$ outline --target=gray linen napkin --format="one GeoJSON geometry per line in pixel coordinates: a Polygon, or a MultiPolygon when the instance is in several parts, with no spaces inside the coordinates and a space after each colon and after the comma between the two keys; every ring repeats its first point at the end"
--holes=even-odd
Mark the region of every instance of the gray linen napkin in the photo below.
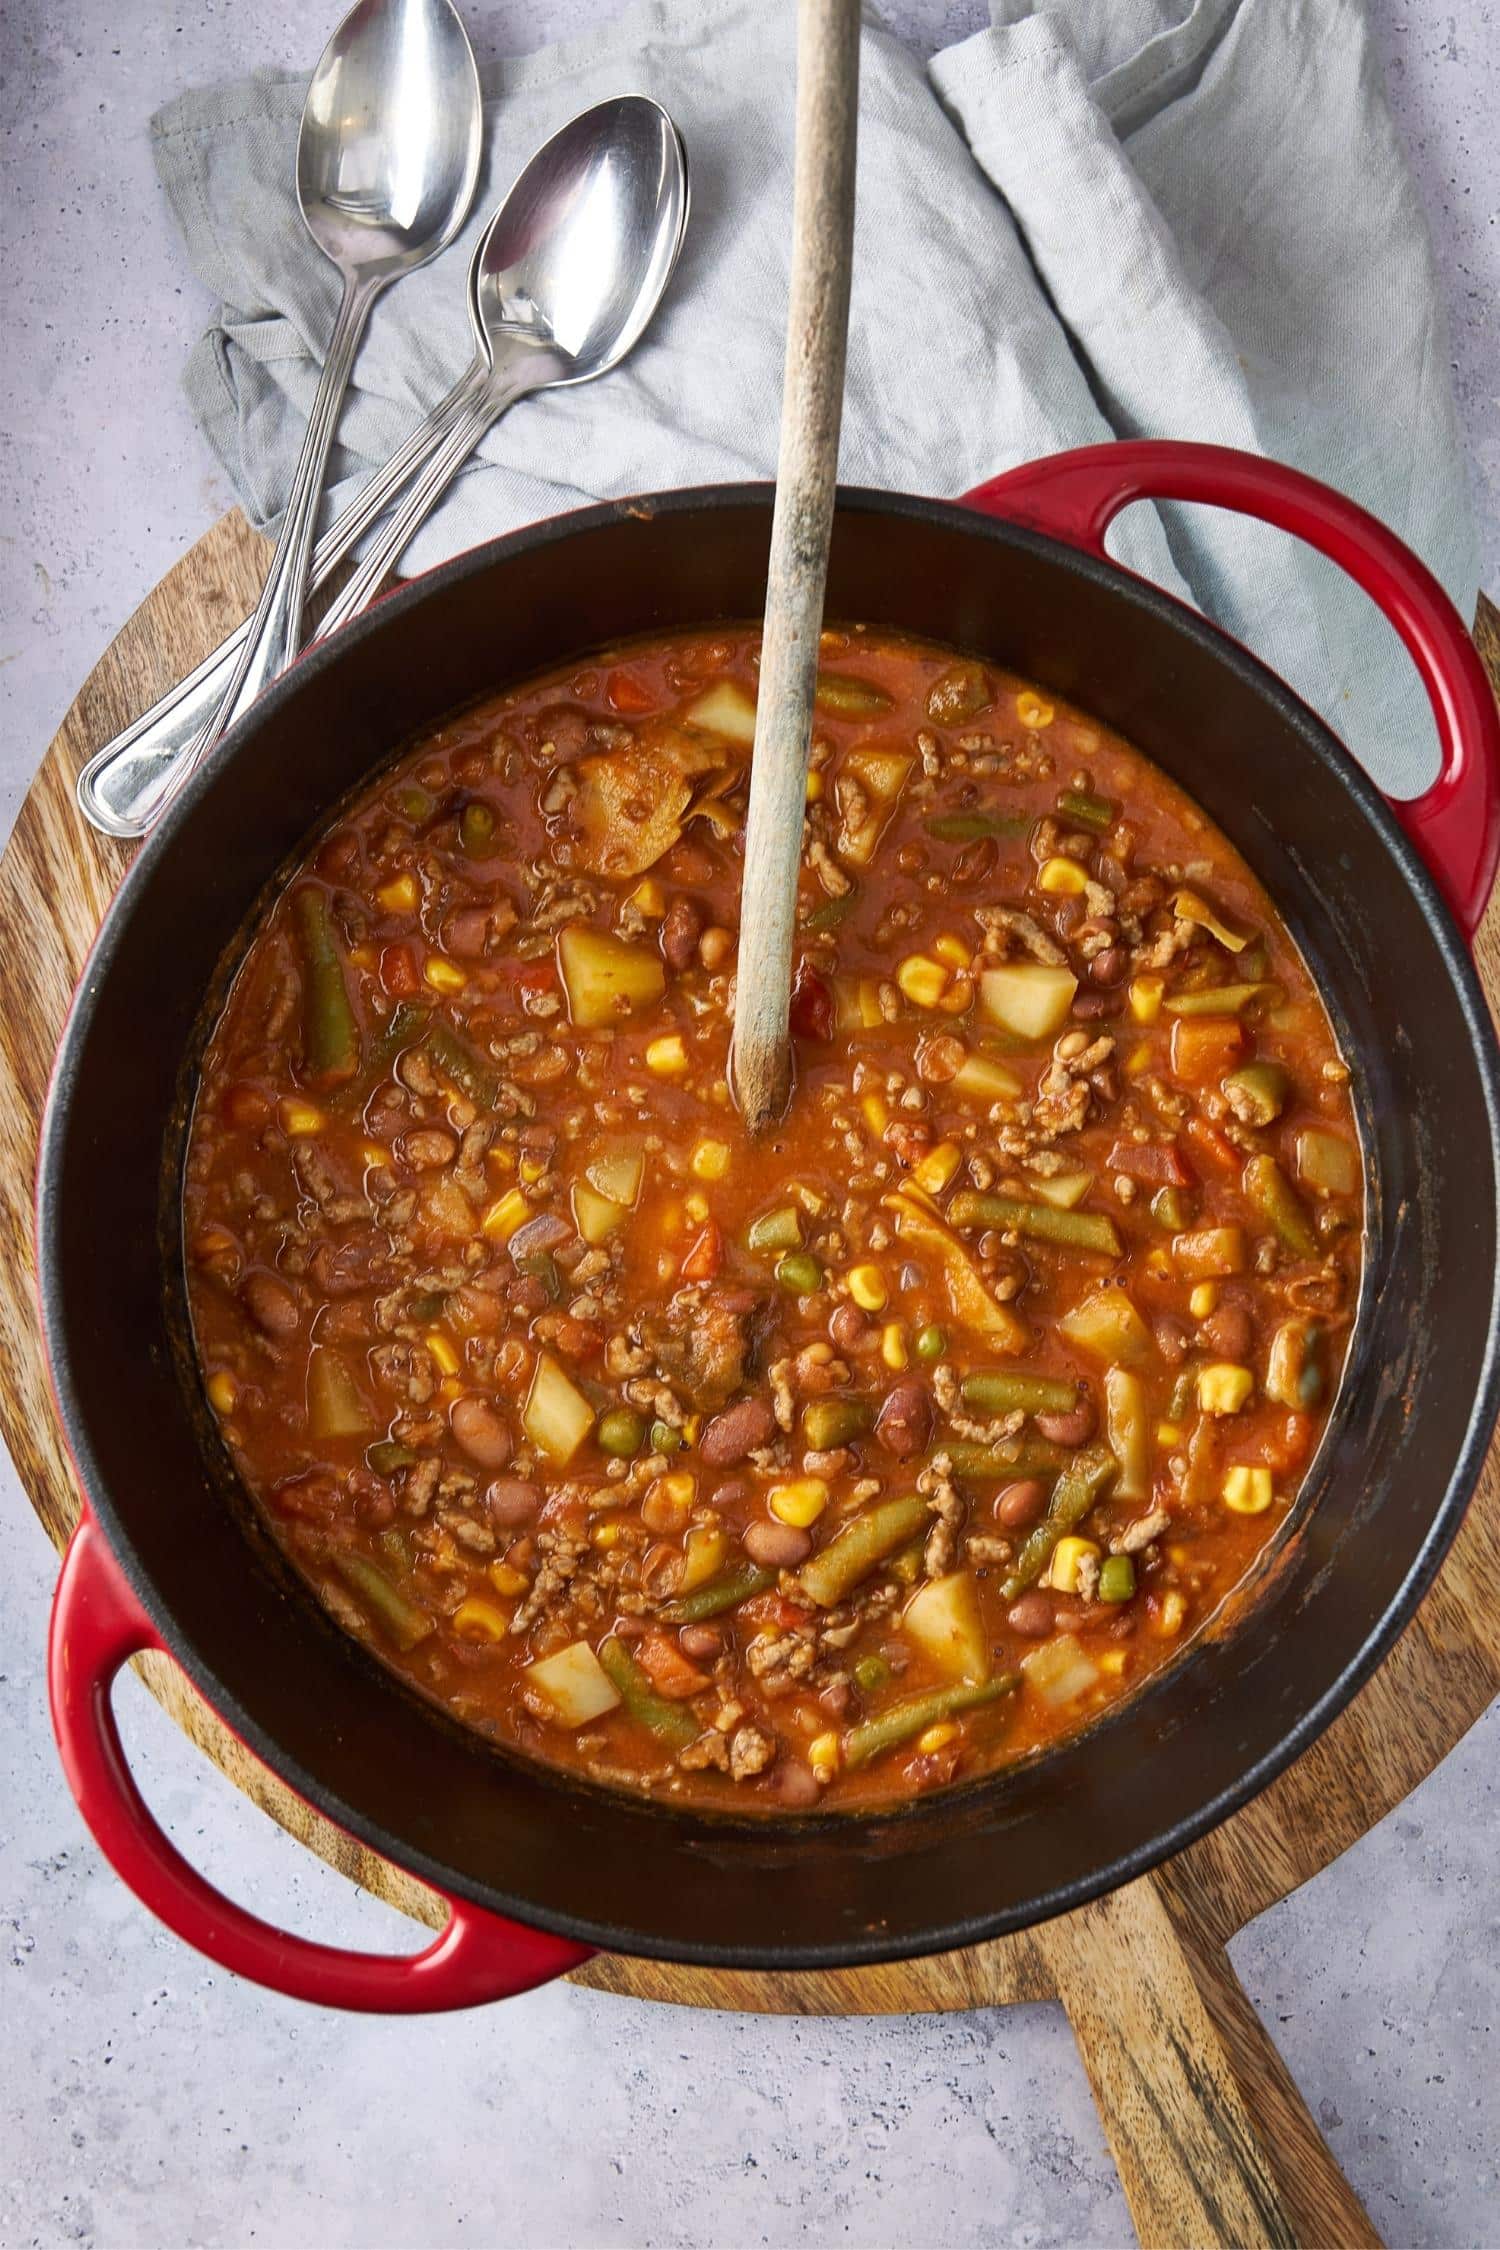
{"type": "MultiPolygon", "coordinates": [[[[1324,477],[1372,509],[1423,554],[1468,617],[1477,591],[1477,553],[1450,390],[1443,321],[1425,225],[1385,107],[1365,23],[1352,0],[1092,0],[991,0],[992,27],[922,64],[872,21],[863,41],[856,256],[841,473],[845,481],[952,496],[1019,461],[1113,436],[1189,436],[1257,449],[1324,477]]],[[[444,392],[470,355],[463,282],[474,242],[527,155],[574,113],[614,93],[643,90],[665,103],[685,134],[693,175],[693,223],[676,280],[647,340],[614,376],[514,408],[406,555],[412,571],[513,526],[622,492],[772,474],[776,450],[789,240],[795,13],[788,0],[638,0],[596,33],[502,65],[486,81],[486,168],[469,226],[443,257],[394,288],[377,307],[340,426],[331,510],[444,392]]],[[[292,181],[303,81],[262,77],[178,99],[153,120],[157,163],[196,272],[222,302],[186,373],[191,404],[254,523],[272,527],[280,515],[336,304],[337,280],[301,227],[292,181]]],[[[1215,617],[1291,680],[1398,794],[1421,787],[1434,765],[1430,721],[1392,632],[1347,579],[1283,535],[1212,510],[1134,510],[1117,529],[1114,553],[1215,617]]]]}

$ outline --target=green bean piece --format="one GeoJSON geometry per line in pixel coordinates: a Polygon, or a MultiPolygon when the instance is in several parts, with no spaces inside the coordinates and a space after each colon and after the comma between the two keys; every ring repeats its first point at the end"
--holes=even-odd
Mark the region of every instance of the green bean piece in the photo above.
{"type": "Polygon", "coordinates": [[[1055,1473],[1061,1465],[1062,1455],[1058,1447],[1037,1441],[1017,1441],[994,1447],[971,1441],[950,1440],[939,1449],[947,1456],[953,1475],[973,1480],[1006,1479],[1055,1473]]]}
{"type": "Polygon", "coordinates": [[[391,1524],[378,1533],[378,1544],[391,1569],[403,1575],[411,1566],[410,1557],[405,1532],[391,1524]]]}
{"type": "Polygon", "coordinates": [[[663,1621],[675,1625],[689,1624],[721,1614],[774,1587],[777,1582],[777,1572],[747,1564],[712,1579],[688,1594],[664,1605],[660,1613],[663,1621]]]}
{"type": "Polygon", "coordinates": [[[808,1598],[824,1609],[834,1606],[883,1561],[925,1528],[929,1510],[925,1499],[914,1495],[874,1504],[850,1520],[821,1551],[815,1554],[802,1568],[799,1584],[808,1598]]]}
{"type": "Polygon", "coordinates": [[[1279,1005],[1284,995],[1282,986],[1273,982],[1257,981],[1227,983],[1177,991],[1166,998],[1164,1005],[1167,1013],[1179,1016],[1240,1015],[1257,999],[1265,998],[1273,1005],[1279,1005]]]}
{"type": "Polygon", "coordinates": [[[1160,1226],[1172,1233],[1182,1232],[1190,1222],[1191,1208],[1184,1190],[1175,1186],[1163,1186],[1152,1196],[1149,1207],[1152,1216],[1160,1226]]]}
{"type": "Polygon", "coordinates": [[[425,1045],[436,1067],[480,1110],[493,1110],[499,1098],[499,1081],[496,1073],[480,1060],[446,1021],[439,1017],[433,1020],[426,1034],[425,1045]]]}
{"type": "Polygon", "coordinates": [[[947,1718],[1013,1694],[1021,1683],[1019,1672],[1000,1673],[985,1683],[959,1683],[906,1698],[850,1729],[843,1738],[842,1752],[845,1768],[855,1769],[924,1732],[927,1727],[947,1718]]]}
{"type": "Polygon", "coordinates": [[[1005,1415],[1015,1411],[1061,1413],[1070,1412],[1080,1401],[1077,1384],[1011,1370],[977,1370],[962,1379],[962,1394],[965,1404],[991,1415],[1005,1415]]]}
{"type": "Polygon", "coordinates": [[[918,1331],[912,1346],[919,1361],[930,1364],[942,1359],[947,1349],[947,1340],[944,1330],[936,1324],[927,1324],[918,1331]]]}
{"type": "Polygon", "coordinates": [[[386,1076],[404,1049],[415,1042],[426,1024],[429,1012],[426,1007],[403,1001],[394,1008],[373,1046],[366,1083],[370,1085],[377,1083],[386,1076]]]}
{"type": "Polygon", "coordinates": [[[892,697],[875,683],[847,675],[819,672],[814,700],[818,709],[840,717],[854,718],[871,717],[892,708],[892,697]]]}
{"type": "Polygon", "coordinates": [[[627,1460],[637,1454],[646,1435],[646,1426],[642,1416],[631,1408],[618,1407],[607,1412],[598,1423],[595,1434],[598,1445],[605,1453],[627,1460]]]}
{"type": "Polygon", "coordinates": [[[330,1558],[337,1572],[402,1653],[408,1652],[432,1634],[435,1622],[424,1611],[407,1601],[379,1567],[363,1556],[338,1551],[330,1558]]]}
{"type": "Polygon", "coordinates": [[[522,1274],[540,1281],[550,1301],[556,1303],[562,1299],[563,1289],[561,1275],[555,1259],[550,1251],[541,1251],[524,1255],[515,1262],[516,1270],[522,1274]]]}
{"type": "Polygon", "coordinates": [[[1101,1600],[1113,1603],[1122,1603],[1131,1599],[1136,1592],[1136,1572],[1133,1557],[1121,1554],[1108,1556],[1101,1565],[1097,1592],[1101,1600]]]}
{"type": "Polygon", "coordinates": [[[304,974],[304,1051],[309,1071],[324,1084],[342,1083],[355,1075],[360,1063],[360,1033],[348,992],[327,893],[308,885],[296,893],[294,912],[304,974]]]}
{"type": "Polygon", "coordinates": [[[750,1251],[794,1250],[800,1247],[803,1239],[800,1215],[795,1207],[788,1205],[761,1216],[751,1223],[746,1236],[746,1246],[750,1251]]]}
{"type": "Polygon", "coordinates": [[[620,1640],[612,1636],[600,1644],[598,1661],[618,1693],[627,1714],[667,1745],[679,1749],[697,1738],[703,1728],[691,1711],[658,1695],[648,1678],[620,1640]]]}
{"type": "Polygon", "coordinates": [[[476,800],[464,806],[459,822],[459,834],[462,847],[469,856],[479,858],[487,856],[492,849],[496,825],[494,809],[482,801],[476,800]]]}
{"type": "Polygon", "coordinates": [[[408,1298],[404,1308],[404,1317],[415,1323],[431,1322],[439,1317],[443,1311],[447,1301],[446,1292],[429,1292],[408,1298]]]}
{"type": "Polygon", "coordinates": [[[1246,1164],[1241,1186],[1247,1203],[1269,1225],[1285,1247],[1298,1257],[1311,1258],[1317,1254],[1318,1241],[1301,1201],[1274,1159],[1268,1155],[1256,1155],[1246,1164]]]}
{"type": "Polygon", "coordinates": [[[1060,1538],[1077,1528],[1117,1474],[1117,1464],[1109,1450],[1097,1445],[1075,1454],[1056,1481],[1046,1518],[1031,1531],[1018,1553],[1012,1569],[1000,1586],[1004,1600],[1013,1601],[1042,1575],[1060,1538]]]}
{"type": "Polygon", "coordinates": [[[1191,1411],[1196,1393],[1197,1362],[1190,1360],[1179,1371],[1174,1382],[1168,1405],[1166,1418],[1174,1424],[1183,1421],[1191,1411]]]}
{"type": "Polygon", "coordinates": [[[790,1294],[801,1297],[813,1294],[823,1286],[824,1276],[823,1269],[816,1257],[809,1252],[800,1250],[787,1253],[780,1258],[775,1269],[775,1277],[779,1286],[790,1294]]]}
{"type": "Polygon", "coordinates": [[[416,1455],[410,1448],[397,1441],[386,1439],[372,1444],[366,1451],[365,1460],[371,1471],[383,1477],[390,1477],[415,1463],[416,1455]]]}
{"type": "Polygon", "coordinates": [[[954,1196],[947,1211],[950,1224],[959,1229],[976,1226],[991,1227],[1067,1248],[1076,1248],[1114,1257],[1121,1255],[1121,1241],[1113,1220],[1106,1214],[1029,1203],[1003,1196],[964,1189],[954,1196]]]}
{"type": "Polygon", "coordinates": [[[1027,833],[1032,825],[1031,815],[977,811],[936,815],[924,823],[927,832],[937,840],[948,842],[966,842],[989,838],[1009,838],[1027,833]]]}
{"type": "Polygon", "coordinates": [[[658,1419],[651,1424],[649,1439],[651,1452],[655,1454],[673,1454],[682,1448],[684,1440],[681,1430],[658,1419]]]}
{"type": "Polygon", "coordinates": [[[1268,1060],[1257,1060],[1230,1072],[1223,1081],[1223,1091],[1236,1115],[1253,1127],[1267,1127],[1280,1116],[1286,1104],[1290,1085],[1288,1074],[1280,1065],[1268,1060]]]}
{"type": "Polygon", "coordinates": [[[1057,801],[1058,813],[1083,825],[1101,832],[1107,831],[1113,824],[1117,813],[1114,802],[1089,790],[1070,789],[1062,792],[1057,801]]]}
{"type": "Polygon", "coordinates": [[[803,1410],[803,1433],[806,1444],[816,1451],[827,1451],[847,1444],[867,1434],[874,1424],[874,1409],[866,1400],[825,1397],[810,1400],[803,1410]]]}
{"type": "Polygon", "coordinates": [[[842,896],[826,899],[809,914],[802,926],[806,932],[826,932],[838,928],[853,910],[858,900],[858,886],[853,886],[842,896]]]}
{"type": "Polygon", "coordinates": [[[882,1657],[872,1653],[859,1658],[852,1667],[852,1674],[855,1684],[862,1693],[870,1693],[886,1683],[891,1677],[891,1665],[882,1657]]]}
{"type": "Polygon", "coordinates": [[[926,699],[927,715],[938,725],[961,723],[974,717],[993,702],[993,694],[985,674],[978,664],[966,661],[952,667],[932,683],[926,699]]]}

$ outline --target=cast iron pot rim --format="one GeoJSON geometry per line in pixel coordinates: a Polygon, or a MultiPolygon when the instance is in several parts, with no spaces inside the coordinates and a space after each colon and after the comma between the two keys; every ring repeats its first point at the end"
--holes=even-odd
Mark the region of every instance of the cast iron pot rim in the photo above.
{"type": "MultiPolygon", "coordinates": [[[[79,981],[56,1057],[39,1143],[37,1186],[38,1294],[56,1409],[81,1489],[107,1534],[113,1556],[169,1652],[214,1711],[277,1777],[361,1842],[440,1891],[588,1946],[725,1969],[825,1969],[920,1957],[982,1943],[1064,1914],[1152,1870],[1236,1812],[1288,1767],[1353,1699],[1404,1630],[1435,1577],[1473,1495],[1500,1407],[1500,1261],[1496,1274],[1484,1362],[1456,1465],[1401,1583],[1359,1651],[1275,1745],[1219,1794],[1147,1842],[1101,1861],[1089,1875],[1046,1891],[1027,1906],[930,1927],[916,1940],[869,1935],[812,1947],[743,1947],[733,1942],[674,1945],[501,1894],[395,1836],[306,1772],[219,1681],[212,1664],[187,1638],[158,1594],[101,1475],[74,1387],[60,1311],[67,1290],[51,1216],[57,1189],[76,1054],[87,1044],[100,990],[139,888],[151,879],[189,811],[228,760],[253,753],[254,741],[316,668],[348,655],[424,601],[506,559],[628,520],[748,507],[769,510],[775,493],[770,482],[680,488],[575,510],[498,536],[407,582],[324,643],[314,643],[229,732],[143,846],[112,899],[79,981]]],[[[1330,728],[1266,665],[1200,614],[1135,573],[1070,543],[959,503],[863,487],[839,487],[841,515],[883,514],[929,522],[1060,563],[1199,647],[1269,705],[1354,799],[1415,895],[1457,995],[1471,1038],[1488,1120],[1492,1188],[1500,1178],[1500,1052],[1472,956],[1436,883],[1384,796],[1330,728]]],[[[831,1815],[819,1826],[856,1828],[860,1815],[831,1815]]]]}

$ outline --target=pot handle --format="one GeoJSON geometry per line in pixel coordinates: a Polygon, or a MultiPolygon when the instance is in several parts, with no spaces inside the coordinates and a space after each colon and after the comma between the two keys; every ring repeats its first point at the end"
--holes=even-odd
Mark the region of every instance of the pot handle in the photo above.
{"type": "Polygon", "coordinates": [[[1500,712],[1464,621],[1432,573],[1387,526],[1341,493],[1289,466],[1238,449],[1174,440],[1130,440],[1067,451],[997,477],[962,496],[964,504],[1104,556],[1107,527],[1126,506],[1143,499],[1194,502],[1234,509],[1299,536],[1346,571],[1375,602],[1399,634],[1421,675],[1435,718],[1442,757],[1438,779],[1418,798],[1392,801],[1394,810],[1469,936],[1485,911],[1500,855],[1500,712]]]}
{"type": "Polygon", "coordinates": [[[111,1865],[148,1911],[219,1966],[290,1997],[348,2010],[402,2014],[458,2009],[521,1994],[582,1964],[593,1949],[513,1922],[442,1893],[450,1918],[432,1945],[413,1955],[383,1956],[326,1946],[280,1931],[222,1896],[182,1857],[152,1816],[128,1768],[110,1700],[113,1678],[131,1655],[166,1647],[128,1583],[94,1518],[86,1508],[63,1560],[52,1611],[48,1657],[51,1712],[63,1768],[84,1819],[111,1865]]]}

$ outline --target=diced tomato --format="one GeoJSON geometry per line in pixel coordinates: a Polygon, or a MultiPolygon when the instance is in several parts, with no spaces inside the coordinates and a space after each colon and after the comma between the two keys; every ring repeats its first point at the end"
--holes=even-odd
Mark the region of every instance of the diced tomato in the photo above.
{"type": "Polygon", "coordinates": [[[654,709],[655,698],[626,670],[616,670],[610,674],[606,683],[606,696],[612,708],[622,714],[639,715],[654,709]]]}
{"type": "Polygon", "coordinates": [[[721,1229],[715,1221],[709,1220],[690,1246],[681,1268],[682,1279],[690,1281],[710,1280],[719,1272],[723,1259],[723,1241],[721,1229]]]}
{"type": "Polygon", "coordinates": [[[402,942],[385,946],[380,953],[379,973],[383,987],[392,997],[407,998],[416,996],[421,991],[421,981],[412,947],[402,942]]]}
{"type": "Polygon", "coordinates": [[[1199,1159],[1223,1172],[1239,1172],[1244,1160],[1224,1134],[1207,1119],[1195,1116],[1187,1121],[1183,1128],[1183,1136],[1199,1159]]]}
{"type": "Polygon", "coordinates": [[[1210,1083],[1222,1077],[1238,1060],[1245,1046],[1245,1030],[1236,1017],[1179,1017],[1172,1026],[1170,1057],[1172,1072],[1181,1080],[1196,1085],[1210,1083]]]}
{"type": "Polygon", "coordinates": [[[659,1694],[670,1700],[683,1700],[703,1691],[710,1684],[709,1677],[684,1656],[674,1640],[660,1629],[650,1629],[635,1645],[633,1653],[659,1694]]]}
{"type": "Polygon", "coordinates": [[[834,1005],[832,991],[822,976],[804,959],[797,968],[790,1005],[790,1027],[794,1036],[825,1042],[832,1040],[834,1025],[834,1005]]]}
{"type": "Polygon", "coordinates": [[[227,1123],[240,1130],[257,1131],[269,1122],[272,1114],[272,1102],[260,1087],[240,1081],[229,1088],[222,1102],[222,1113],[227,1123]]]}
{"type": "Polygon", "coordinates": [[[523,992],[538,993],[553,990],[557,983],[557,963],[550,957],[544,957],[515,964],[513,978],[516,988],[523,992]]]}
{"type": "Polygon", "coordinates": [[[1110,1151],[1107,1162],[1111,1170],[1125,1174],[1140,1183],[1155,1186],[1187,1187],[1195,1184],[1196,1176],[1184,1159],[1175,1139],[1166,1141],[1138,1143],[1128,1140],[1118,1140],[1110,1151]]]}
{"type": "Polygon", "coordinates": [[[1295,1411],[1287,1414],[1279,1436],[1269,1435],[1262,1440],[1261,1450],[1264,1463],[1275,1472],[1288,1472],[1301,1466],[1309,1452],[1315,1426],[1311,1417],[1295,1411]]]}

